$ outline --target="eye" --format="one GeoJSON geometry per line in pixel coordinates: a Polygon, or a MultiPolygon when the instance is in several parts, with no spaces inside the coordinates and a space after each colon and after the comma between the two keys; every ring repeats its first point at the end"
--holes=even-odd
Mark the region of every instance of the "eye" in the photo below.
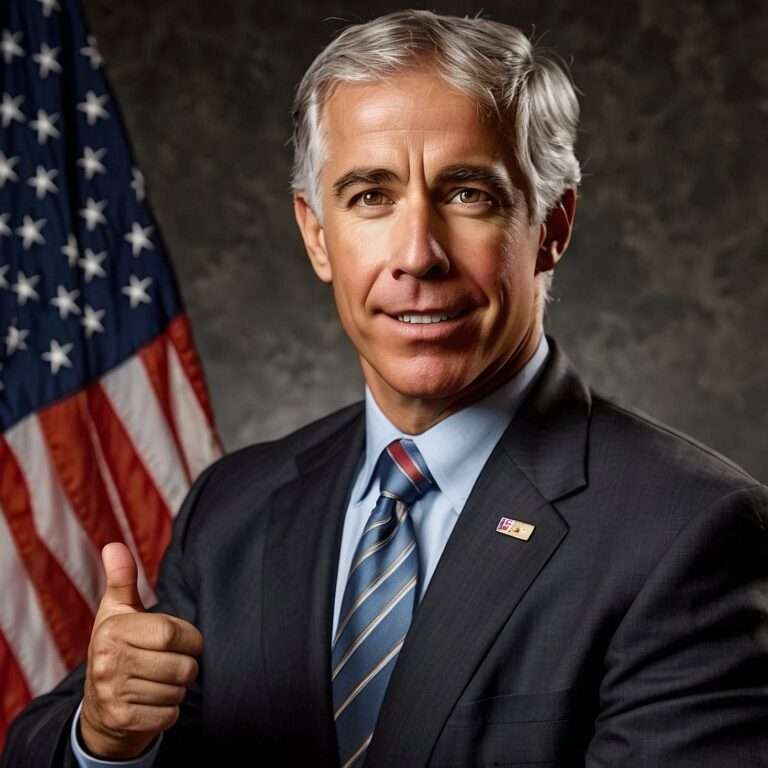
{"type": "Polygon", "coordinates": [[[492,205],[494,202],[493,198],[485,191],[473,188],[462,188],[451,195],[448,202],[455,201],[465,205],[479,204],[492,205]]]}
{"type": "Polygon", "coordinates": [[[363,207],[376,207],[384,205],[391,205],[394,203],[384,193],[378,190],[369,190],[354,196],[350,202],[350,205],[359,205],[363,207]]]}

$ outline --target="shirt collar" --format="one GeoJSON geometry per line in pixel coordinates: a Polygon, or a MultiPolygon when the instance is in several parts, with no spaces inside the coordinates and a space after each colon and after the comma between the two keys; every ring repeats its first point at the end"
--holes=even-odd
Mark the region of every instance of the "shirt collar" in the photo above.
{"type": "Polygon", "coordinates": [[[394,440],[404,437],[412,439],[421,453],[439,489],[448,496],[457,514],[461,511],[483,466],[520,405],[547,357],[550,348],[543,333],[536,351],[526,364],[505,384],[481,400],[449,416],[419,435],[405,435],[393,425],[383,413],[367,387],[365,396],[366,442],[364,461],[352,492],[352,502],[359,502],[368,491],[380,455],[387,445],[394,440]]]}

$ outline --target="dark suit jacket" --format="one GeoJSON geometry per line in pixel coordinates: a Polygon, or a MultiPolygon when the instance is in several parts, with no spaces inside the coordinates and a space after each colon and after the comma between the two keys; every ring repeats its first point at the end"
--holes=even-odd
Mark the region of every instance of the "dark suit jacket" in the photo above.
{"type": "MultiPolygon", "coordinates": [[[[626,768],[768,766],[768,491],[739,468],[688,438],[593,394],[578,377],[553,339],[551,355],[540,378],[485,466],[450,538],[406,640],[386,694],[365,768],[424,766],[621,766],[626,768]],[[528,542],[496,533],[502,515],[536,525],[528,542]]],[[[364,436],[363,407],[355,404],[284,439],[232,453],[202,475],[180,513],[161,573],[158,610],[184,617],[198,626],[206,640],[199,681],[188,694],[180,722],[164,735],[159,765],[201,765],[206,753],[244,751],[254,765],[337,766],[330,679],[331,614],[343,515],[364,436]]],[[[54,692],[33,702],[12,727],[4,766],[71,765],[68,727],[81,695],[82,670],[77,670],[54,692]]]]}

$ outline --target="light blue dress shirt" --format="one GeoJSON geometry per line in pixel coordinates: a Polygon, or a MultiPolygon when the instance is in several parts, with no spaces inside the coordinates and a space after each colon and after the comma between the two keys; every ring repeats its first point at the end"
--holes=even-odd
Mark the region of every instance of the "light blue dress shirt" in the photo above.
{"type": "Polygon", "coordinates": [[[365,405],[366,431],[365,452],[352,490],[343,528],[335,593],[332,638],[335,634],[348,576],[358,542],[379,495],[379,479],[374,474],[379,457],[389,443],[404,436],[414,440],[436,484],[412,506],[410,515],[414,525],[420,564],[420,600],[424,595],[451,532],[483,467],[541,368],[548,354],[547,338],[542,334],[537,350],[523,368],[507,383],[483,399],[451,415],[419,435],[406,435],[395,427],[382,412],[367,387],[365,405]]]}
{"type": "MultiPolygon", "coordinates": [[[[485,463],[525,397],[550,352],[546,337],[542,334],[537,350],[523,368],[508,382],[485,398],[446,418],[421,434],[405,435],[387,419],[367,388],[365,401],[366,443],[349,500],[343,527],[334,602],[332,638],[335,634],[349,571],[358,541],[379,496],[379,479],[374,475],[379,456],[389,443],[404,436],[414,440],[436,483],[410,510],[417,541],[421,577],[419,600],[423,597],[453,528],[485,463]]],[[[87,756],[77,742],[76,731],[80,709],[78,709],[71,731],[72,746],[81,768],[117,765],[129,768],[149,768],[153,765],[162,735],[149,753],[137,760],[114,762],[103,761],[87,756]]]]}

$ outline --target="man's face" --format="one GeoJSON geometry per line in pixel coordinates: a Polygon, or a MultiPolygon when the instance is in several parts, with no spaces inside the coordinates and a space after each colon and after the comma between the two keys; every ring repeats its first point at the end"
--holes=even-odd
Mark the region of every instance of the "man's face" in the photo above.
{"type": "Polygon", "coordinates": [[[342,324],[359,354],[366,380],[383,411],[425,404],[442,417],[499,385],[531,356],[541,329],[536,306],[537,254],[546,228],[531,224],[522,185],[508,151],[492,124],[481,119],[473,100],[449,88],[440,77],[427,71],[407,73],[373,84],[340,84],[333,92],[322,113],[328,149],[321,175],[322,226],[299,198],[296,214],[318,277],[331,283],[342,324]]]}

